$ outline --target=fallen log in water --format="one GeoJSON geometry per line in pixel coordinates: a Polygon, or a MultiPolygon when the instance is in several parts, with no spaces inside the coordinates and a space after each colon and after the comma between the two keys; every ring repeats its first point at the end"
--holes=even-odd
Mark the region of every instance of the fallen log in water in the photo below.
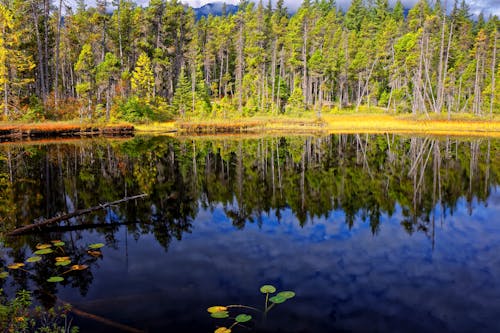
{"type": "Polygon", "coordinates": [[[39,228],[62,221],[67,220],[74,217],[87,214],[96,211],[104,209],[108,207],[132,200],[137,199],[143,198],[147,196],[147,194],[141,194],[134,196],[130,197],[126,197],[122,199],[116,201],[103,204],[85,209],[77,210],[74,212],[65,214],[58,216],[25,226],[16,229],[6,234],[8,236],[12,236],[20,234],[35,228],[39,228]]]}

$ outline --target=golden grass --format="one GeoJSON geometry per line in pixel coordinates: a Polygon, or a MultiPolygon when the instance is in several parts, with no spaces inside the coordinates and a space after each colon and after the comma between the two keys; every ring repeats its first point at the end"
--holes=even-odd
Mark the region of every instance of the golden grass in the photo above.
{"type": "MultiPolygon", "coordinates": [[[[277,116],[262,116],[231,118],[232,119],[183,120],[167,122],[159,122],[133,125],[137,133],[148,133],[158,135],[175,133],[188,135],[197,134],[253,134],[257,133],[276,134],[314,134],[337,133],[390,133],[432,135],[476,136],[483,136],[500,137],[500,117],[494,117],[493,119],[475,118],[468,115],[454,115],[451,120],[447,120],[447,115],[433,115],[429,118],[424,116],[415,117],[411,115],[394,115],[377,112],[351,113],[326,113],[319,119],[311,112],[299,117],[281,115],[277,116]]],[[[0,122],[0,134],[11,132],[49,132],[53,134],[78,131],[108,129],[111,133],[112,129],[131,128],[129,124],[119,123],[81,123],[77,121],[71,122],[15,123],[0,122]]]]}
{"type": "Polygon", "coordinates": [[[440,118],[432,119],[413,119],[409,117],[398,117],[390,115],[358,114],[354,115],[329,115],[322,117],[327,124],[329,132],[342,133],[356,133],[363,132],[378,133],[382,132],[405,133],[442,135],[460,135],[491,136],[500,137],[500,121],[496,120],[468,119],[457,119],[447,120],[440,118]]]}
{"type": "Polygon", "coordinates": [[[177,131],[177,129],[175,121],[171,121],[169,122],[157,122],[145,124],[138,124],[134,125],[136,131],[141,132],[151,133],[158,132],[164,133],[167,132],[173,132],[177,131]]]}

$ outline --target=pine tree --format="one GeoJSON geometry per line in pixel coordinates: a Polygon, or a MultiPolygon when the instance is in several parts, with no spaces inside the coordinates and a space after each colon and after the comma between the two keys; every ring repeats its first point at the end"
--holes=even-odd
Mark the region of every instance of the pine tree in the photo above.
{"type": "MultiPolygon", "coordinates": [[[[76,91],[80,97],[87,101],[87,117],[90,118],[92,117],[92,100],[93,92],[95,88],[95,70],[96,72],[94,54],[90,44],[85,44],[82,48],[76,64],[75,65],[75,71],[79,76],[79,82],[76,86],[76,91]]],[[[84,116],[83,112],[81,112],[80,117],[84,116]]]]}
{"type": "Polygon", "coordinates": [[[302,89],[301,88],[300,80],[296,79],[294,84],[294,88],[287,102],[287,106],[286,108],[288,112],[300,112],[298,113],[305,111],[305,103],[302,89]]]}
{"type": "Polygon", "coordinates": [[[110,120],[110,114],[111,100],[112,98],[111,93],[112,87],[118,76],[120,68],[120,63],[118,58],[112,53],[106,53],[104,61],[97,66],[97,71],[96,78],[97,84],[101,86],[106,92],[106,120],[110,120]]]}
{"type": "Polygon", "coordinates": [[[173,105],[178,113],[183,117],[185,117],[186,112],[191,109],[192,99],[191,88],[191,84],[187,78],[185,74],[184,68],[182,68],[180,74],[175,91],[173,99],[173,105]]]}
{"type": "Polygon", "coordinates": [[[154,77],[151,65],[151,61],[147,54],[144,52],[139,55],[136,65],[132,74],[131,81],[132,91],[140,98],[144,98],[148,104],[153,100],[154,81],[154,77]]]}
{"type": "Polygon", "coordinates": [[[11,11],[3,5],[0,4],[0,29],[1,33],[0,38],[0,91],[3,95],[2,104],[3,102],[4,117],[7,119],[11,118],[11,108],[18,108],[18,102],[13,100],[13,90],[21,91],[22,88],[32,81],[29,77],[25,78],[23,74],[33,69],[35,65],[32,61],[30,56],[25,55],[23,51],[20,50],[19,39],[21,31],[16,28],[15,22],[11,11]]]}

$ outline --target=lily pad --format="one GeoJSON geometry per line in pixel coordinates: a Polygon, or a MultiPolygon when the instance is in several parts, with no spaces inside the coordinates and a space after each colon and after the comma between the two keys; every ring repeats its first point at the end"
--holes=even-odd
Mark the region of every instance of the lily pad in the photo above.
{"type": "Polygon", "coordinates": [[[63,257],[57,257],[55,258],[56,262],[59,262],[66,261],[70,260],[70,257],[69,256],[65,256],[63,257]]]}
{"type": "Polygon", "coordinates": [[[64,281],[64,277],[54,276],[47,279],[47,282],[55,283],[59,282],[64,281]]]}
{"type": "Polygon", "coordinates": [[[262,285],[260,289],[261,293],[267,294],[268,293],[273,293],[277,290],[276,289],[273,285],[262,285]]]}
{"type": "Polygon", "coordinates": [[[86,265],[73,265],[72,267],[71,265],[71,270],[84,270],[88,268],[88,266],[86,265]]]}
{"type": "Polygon", "coordinates": [[[18,268],[22,267],[26,265],[23,263],[14,263],[7,266],[10,269],[20,269],[18,268]]]}
{"type": "Polygon", "coordinates": [[[235,319],[238,323],[242,323],[250,321],[252,318],[252,316],[247,314],[240,314],[236,316],[235,319]]]}
{"type": "Polygon", "coordinates": [[[281,291],[283,292],[279,292],[276,296],[280,296],[286,298],[284,299],[289,299],[295,297],[295,292],[291,291],[281,291]]]}
{"type": "Polygon", "coordinates": [[[93,257],[98,257],[102,255],[102,252],[98,250],[88,250],[87,253],[93,257]]]}
{"type": "Polygon", "coordinates": [[[90,244],[88,247],[91,249],[99,249],[105,246],[103,243],[93,243],[95,244],[90,244]]]}
{"type": "Polygon", "coordinates": [[[41,249],[34,252],[34,254],[41,255],[53,253],[53,250],[49,248],[43,248],[45,249],[41,249]]]}
{"type": "Polygon", "coordinates": [[[229,316],[229,315],[228,311],[220,311],[212,313],[211,312],[211,317],[216,318],[228,318],[229,316]]]}
{"type": "Polygon", "coordinates": [[[276,295],[278,296],[274,296],[269,299],[272,303],[279,304],[284,302],[288,299],[284,298],[286,297],[280,296],[276,295]]]}
{"type": "Polygon", "coordinates": [[[43,258],[39,256],[34,256],[29,258],[25,261],[29,263],[34,263],[39,261],[43,258]]]}
{"type": "Polygon", "coordinates": [[[36,247],[36,249],[40,250],[45,249],[52,247],[52,245],[50,244],[37,244],[36,247]]]}
{"type": "Polygon", "coordinates": [[[2,272],[0,272],[0,279],[6,279],[8,276],[9,275],[8,272],[4,271],[2,272]]]}
{"type": "Polygon", "coordinates": [[[66,261],[58,261],[54,264],[57,266],[66,266],[72,263],[70,262],[72,261],[68,260],[66,261]]]}
{"type": "Polygon", "coordinates": [[[223,311],[227,311],[227,307],[223,306],[213,306],[211,307],[210,307],[206,310],[210,313],[220,312],[223,311]]]}
{"type": "Polygon", "coordinates": [[[65,245],[65,242],[61,241],[57,241],[59,242],[53,242],[53,245],[59,247],[61,247],[65,245]]]}
{"type": "Polygon", "coordinates": [[[213,332],[216,333],[231,333],[231,329],[229,328],[224,327],[220,327],[218,328],[213,332]]]}

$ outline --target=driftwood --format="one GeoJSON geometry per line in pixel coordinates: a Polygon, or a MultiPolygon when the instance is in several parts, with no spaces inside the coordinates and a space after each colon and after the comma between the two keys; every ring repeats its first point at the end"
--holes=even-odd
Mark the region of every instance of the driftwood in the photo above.
{"type": "Polygon", "coordinates": [[[132,200],[137,199],[143,198],[147,196],[147,194],[142,194],[130,197],[126,197],[122,199],[115,201],[84,209],[78,210],[74,212],[58,216],[48,219],[44,220],[41,222],[35,223],[25,226],[16,229],[6,234],[8,236],[12,236],[20,234],[35,228],[39,228],[62,221],[67,220],[74,217],[83,215],[88,214],[92,212],[104,209],[108,207],[132,200]]]}
{"type": "MultiPolygon", "coordinates": [[[[81,317],[93,320],[99,322],[108,326],[113,327],[125,332],[138,333],[144,333],[145,331],[140,330],[130,326],[119,323],[103,317],[83,311],[76,308],[69,304],[71,306],[70,311],[75,314],[81,317]]],[[[64,304],[68,304],[69,303],[62,303],[64,304]]]]}

